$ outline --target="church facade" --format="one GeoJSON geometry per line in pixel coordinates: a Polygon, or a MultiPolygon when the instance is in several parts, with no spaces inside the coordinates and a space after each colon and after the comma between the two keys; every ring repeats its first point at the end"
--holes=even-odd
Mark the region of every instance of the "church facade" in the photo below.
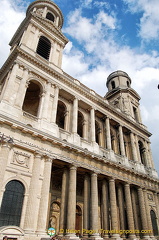
{"type": "Polygon", "coordinates": [[[55,228],[57,237],[63,239],[76,239],[80,238],[99,239],[138,239],[142,238],[149,239],[155,239],[158,235],[159,213],[159,180],[153,162],[150,144],[150,133],[142,123],[139,104],[140,96],[131,86],[131,80],[127,73],[120,70],[109,75],[106,83],[108,90],[107,94],[102,97],[63,71],[61,67],[63,50],[68,41],[61,31],[63,20],[62,12],[56,4],[50,0],[36,0],[28,6],[26,17],[17,30],[10,42],[11,49],[8,58],[0,70],[0,183],[0,238],[7,235],[9,239],[22,240],[32,240],[49,239],[48,228],[55,228]]]}

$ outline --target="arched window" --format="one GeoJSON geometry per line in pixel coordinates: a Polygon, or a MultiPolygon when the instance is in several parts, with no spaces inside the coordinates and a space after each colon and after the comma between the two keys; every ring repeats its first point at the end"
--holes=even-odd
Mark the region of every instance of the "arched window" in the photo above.
{"type": "Polygon", "coordinates": [[[30,113],[32,115],[37,116],[39,106],[40,98],[40,88],[38,84],[32,81],[31,81],[26,92],[26,94],[24,100],[23,105],[22,107],[23,111],[30,113]]]}
{"type": "Polygon", "coordinates": [[[78,125],[77,132],[81,138],[82,136],[83,138],[83,122],[84,118],[82,113],[78,111],[78,125]]]}
{"type": "Polygon", "coordinates": [[[51,49],[51,42],[46,38],[47,37],[41,36],[39,40],[38,47],[37,45],[37,50],[36,52],[41,56],[47,60],[49,60],[50,51],[51,49]]]}
{"type": "Polygon", "coordinates": [[[20,226],[21,215],[23,203],[24,195],[24,187],[22,183],[18,181],[14,180],[12,181],[10,181],[6,186],[6,188],[3,196],[2,203],[0,211],[0,226],[6,226],[11,225],[20,226]]]}
{"type": "Polygon", "coordinates": [[[76,205],[76,221],[75,230],[77,230],[77,235],[79,235],[79,234],[82,230],[82,211],[80,207],[81,206],[76,205]]]}
{"type": "Polygon", "coordinates": [[[127,87],[130,87],[130,84],[128,80],[127,83],[127,87]]]}
{"type": "Polygon", "coordinates": [[[46,20],[47,19],[51,21],[54,22],[54,17],[52,13],[48,12],[46,16],[46,20]]]}
{"type": "Polygon", "coordinates": [[[158,236],[158,231],[157,220],[155,212],[152,210],[150,212],[152,224],[154,236],[158,236]]]}
{"type": "Polygon", "coordinates": [[[138,141],[139,150],[140,154],[141,163],[145,165],[145,158],[144,153],[145,149],[142,142],[140,141],[138,141]]]}
{"type": "Polygon", "coordinates": [[[112,89],[115,89],[115,82],[113,80],[111,83],[112,89]]]}
{"type": "Polygon", "coordinates": [[[65,119],[66,107],[64,103],[60,101],[58,101],[57,114],[56,119],[56,123],[58,126],[59,127],[63,129],[65,128],[65,119]]]}

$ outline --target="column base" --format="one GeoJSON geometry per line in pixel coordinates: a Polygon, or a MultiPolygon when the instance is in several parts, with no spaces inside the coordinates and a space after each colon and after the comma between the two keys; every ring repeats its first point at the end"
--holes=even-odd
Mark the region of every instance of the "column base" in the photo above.
{"type": "Polygon", "coordinates": [[[103,240],[103,238],[98,234],[100,233],[96,233],[96,234],[91,235],[89,239],[92,240],[103,240]]]}
{"type": "Polygon", "coordinates": [[[149,236],[145,236],[147,235],[143,236],[142,235],[142,239],[146,240],[150,240],[153,239],[149,236]]]}
{"type": "Polygon", "coordinates": [[[111,237],[112,240],[122,240],[124,238],[121,238],[119,234],[113,234],[111,237]]]}
{"type": "Polygon", "coordinates": [[[69,234],[62,237],[65,239],[70,240],[79,240],[80,238],[74,234],[69,234]]]}
{"type": "Polygon", "coordinates": [[[133,240],[139,240],[141,238],[139,238],[135,235],[131,234],[133,235],[130,234],[128,237],[128,239],[133,240]]]}

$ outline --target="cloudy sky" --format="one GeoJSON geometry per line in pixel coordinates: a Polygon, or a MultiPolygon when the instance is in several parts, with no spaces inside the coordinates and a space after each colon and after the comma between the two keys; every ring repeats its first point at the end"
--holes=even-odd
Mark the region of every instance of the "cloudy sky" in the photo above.
{"type": "MultiPolygon", "coordinates": [[[[132,80],[132,87],[138,92],[141,97],[140,105],[143,122],[152,134],[151,141],[152,152],[156,167],[159,173],[159,90],[156,88],[159,83],[159,1],[157,0],[74,0],[55,0],[54,2],[59,6],[63,13],[65,22],[64,21],[63,32],[70,41],[65,48],[63,59],[63,68],[67,73],[76,78],[102,96],[104,96],[107,91],[105,84],[108,76],[111,72],[118,70],[122,70],[128,73],[132,80]]],[[[25,9],[32,0],[0,0],[0,67],[7,57],[9,52],[9,48],[8,44],[16,29],[25,16],[25,9]]]]}

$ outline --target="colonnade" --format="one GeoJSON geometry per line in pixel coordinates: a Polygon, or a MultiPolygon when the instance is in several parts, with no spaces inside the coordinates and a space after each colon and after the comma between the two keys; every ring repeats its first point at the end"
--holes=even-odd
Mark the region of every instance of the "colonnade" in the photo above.
{"type": "MultiPolygon", "coordinates": [[[[146,233],[147,229],[152,231],[152,225],[150,217],[150,209],[148,204],[147,195],[147,191],[139,186],[132,186],[126,182],[119,182],[118,179],[110,178],[102,176],[95,172],[91,172],[84,175],[83,188],[83,218],[82,228],[89,231],[87,234],[85,230],[81,235],[86,236],[91,232],[88,230],[92,230],[91,236],[97,238],[101,236],[105,238],[110,236],[116,238],[128,236],[130,238],[135,239],[139,235],[139,231],[145,230],[144,237],[148,238],[153,235],[152,232],[146,233]],[[136,205],[134,198],[137,198],[139,203],[139,209],[136,205]],[[101,189],[99,189],[99,180],[102,181],[101,189]],[[102,221],[99,224],[99,219],[102,221]],[[140,226],[139,221],[142,221],[140,226]],[[100,213],[99,208],[102,209],[100,213]],[[99,198],[100,194],[102,196],[99,198]],[[98,216],[100,214],[103,216],[98,216]]],[[[80,229],[76,229],[76,215],[77,193],[77,178],[78,168],[71,165],[68,169],[64,169],[63,173],[62,182],[61,202],[60,223],[60,229],[66,230],[65,235],[69,237],[75,237],[75,230],[77,231],[80,229]],[[67,187],[68,185],[68,192],[66,195],[67,187]]]]}

